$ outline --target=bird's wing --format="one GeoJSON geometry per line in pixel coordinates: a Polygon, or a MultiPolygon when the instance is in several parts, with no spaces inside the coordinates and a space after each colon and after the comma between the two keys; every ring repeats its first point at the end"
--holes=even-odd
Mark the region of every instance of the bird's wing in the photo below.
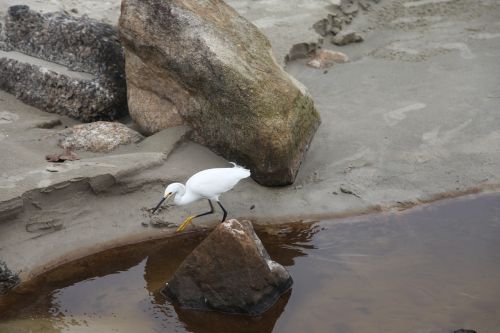
{"type": "Polygon", "coordinates": [[[250,171],[240,167],[234,167],[232,168],[216,168],[204,170],[199,172],[194,175],[187,181],[186,186],[187,190],[194,192],[204,197],[211,198],[215,197],[231,189],[242,179],[250,176],[250,171]]]}

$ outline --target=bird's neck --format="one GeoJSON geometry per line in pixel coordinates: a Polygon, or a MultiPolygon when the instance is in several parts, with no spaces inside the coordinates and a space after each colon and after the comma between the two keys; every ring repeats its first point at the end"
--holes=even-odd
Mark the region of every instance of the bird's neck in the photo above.
{"type": "Polygon", "coordinates": [[[176,194],[174,199],[174,203],[177,205],[185,205],[195,201],[199,198],[190,192],[186,190],[185,186],[181,184],[182,185],[179,189],[179,190],[176,194]]]}

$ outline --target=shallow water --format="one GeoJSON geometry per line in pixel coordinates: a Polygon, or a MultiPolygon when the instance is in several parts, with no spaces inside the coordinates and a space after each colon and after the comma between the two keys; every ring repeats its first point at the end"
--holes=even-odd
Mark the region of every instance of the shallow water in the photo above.
{"type": "Polygon", "coordinates": [[[259,234],[272,258],[286,266],[294,279],[293,289],[262,317],[243,317],[178,309],[166,301],[158,291],[169,278],[181,261],[203,237],[172,239],[108,251],[62,267],[0,300],[0,332],[258,332],[268,332],[399,333],[448,332],[453,329],[464,328],[474,329],[479,333],[500,333],[500,193],[445,201],[396,214],[378,214],[306,225],[275,228],[260,230],[259,234]]]}

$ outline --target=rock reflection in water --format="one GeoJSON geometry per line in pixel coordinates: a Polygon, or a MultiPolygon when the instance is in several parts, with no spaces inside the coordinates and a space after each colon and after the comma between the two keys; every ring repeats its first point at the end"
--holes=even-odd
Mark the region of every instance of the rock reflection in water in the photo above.
{"type": "Polygon", "coordinates": [[[181,262],[205,235],[192,238],[182,237],[107,251],[64,266],[0,299],[0,332],[108,332],[112,330],[119,332],[193,332],[197,333],[252,332],[282,332],[383,333],[449,332],[459,328],[470,328],[482,333],[497,333],[500,323],[500,193],[446,201],[396,214],[377,214],[319,223],[255,228],[271,257],[288,268],[294,280],[293,288],[270,311],[259,317],[246,317],[180,309],[170,304],[159,291],[181,262]]]}
{"type": "Polygon", "coordinates": [[[262,315],[253,317],[236,315],[228,315],[209,312],[187,310],[175,307],[179,320],[183,322],[187,331],[199,333],[204,332],[224,332],[253,333],[257,332],[262,333],[269,333],[273,331],[276,322],[284,310],[292,291],[287,291],[278,301],[275,305],[262,315]]]}
{"type": "MultiPolygon", "coordinates": [[[[187,310],[171,305],[160,292],[182,261],[207,234],[201,234],[197,237],[191,238],[172,239],[110,250],[64,265],[21,287],[0,300],[0,330],[27,332],[78,332],[90,329],[95,332],[107,332],[107,327],[113,327],[120,332],[146,332],[160,330],[167,330],[195,332],[272,332],[276,321],[284,310],[292,291],[285,293],[274,306],[263,315],[251,317],[187,310]]],[[[295,249],[286,239],[279,238],[268,245],[271,253],[279,253],[279,259],[286,263],[292,263],[295,256],[305,255],[299,248],[295,249]]],[[[286,234],[298,242],[307,242],[311,237],[308,226],[301,225],[297,228],[291,228],[286,234]]],[[[274,239],[270,234],[261,232],[265,240],[274,239]]]]}

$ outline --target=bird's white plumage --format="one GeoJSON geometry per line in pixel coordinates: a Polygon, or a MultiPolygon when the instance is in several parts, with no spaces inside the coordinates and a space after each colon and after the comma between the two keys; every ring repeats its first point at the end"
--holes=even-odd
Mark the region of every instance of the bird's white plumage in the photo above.
{"type": "Polygon", "coordinates": [[[201,171],[192,176],[186,183],[186,193],[191,192],[205,198],[213,199],[217,200],[219,195],[230,190],[241,180],[250,176],[250,171],[241,167],[235,167],[231,168],[214,168],[201,171]]]}
{"type": "Polygon", "coordinates": [[[250,176],[250,171],[233,163],[235,167],[229,168],[214,168],[201,171],[189,178],[185,185],[178,183],[173,183],[168,186],[165,191],[165,198],[171,194],[175,195],[174,202],[177,205],[185,205],[204,198],[218,201],[221,194],[230,190],[241,180],[250,176]]]}
{"type": "Polygon", "coordinates": [[[185,185],[180,183],[172,183],[168,185],[164,192],[163,198],[153,210],[153,214],[159,209],[163,202],[174,195],[174,203],[177,205],[186,205],[204,198],[209,200],[211,211],[187,217],[176,231],[181,231],[194,220],[192,219],[214,213],[214,209],[211,200],[215,200],[224,212],[223,217],[221,222],[223,222],[227,216],[227,212],[220,202],[219,197],[221,194],[230,190],[241,180],[250,176],[250,171],[233,163],[234,168],[214,168],[201,171],[189,178],[185,185]]]}

